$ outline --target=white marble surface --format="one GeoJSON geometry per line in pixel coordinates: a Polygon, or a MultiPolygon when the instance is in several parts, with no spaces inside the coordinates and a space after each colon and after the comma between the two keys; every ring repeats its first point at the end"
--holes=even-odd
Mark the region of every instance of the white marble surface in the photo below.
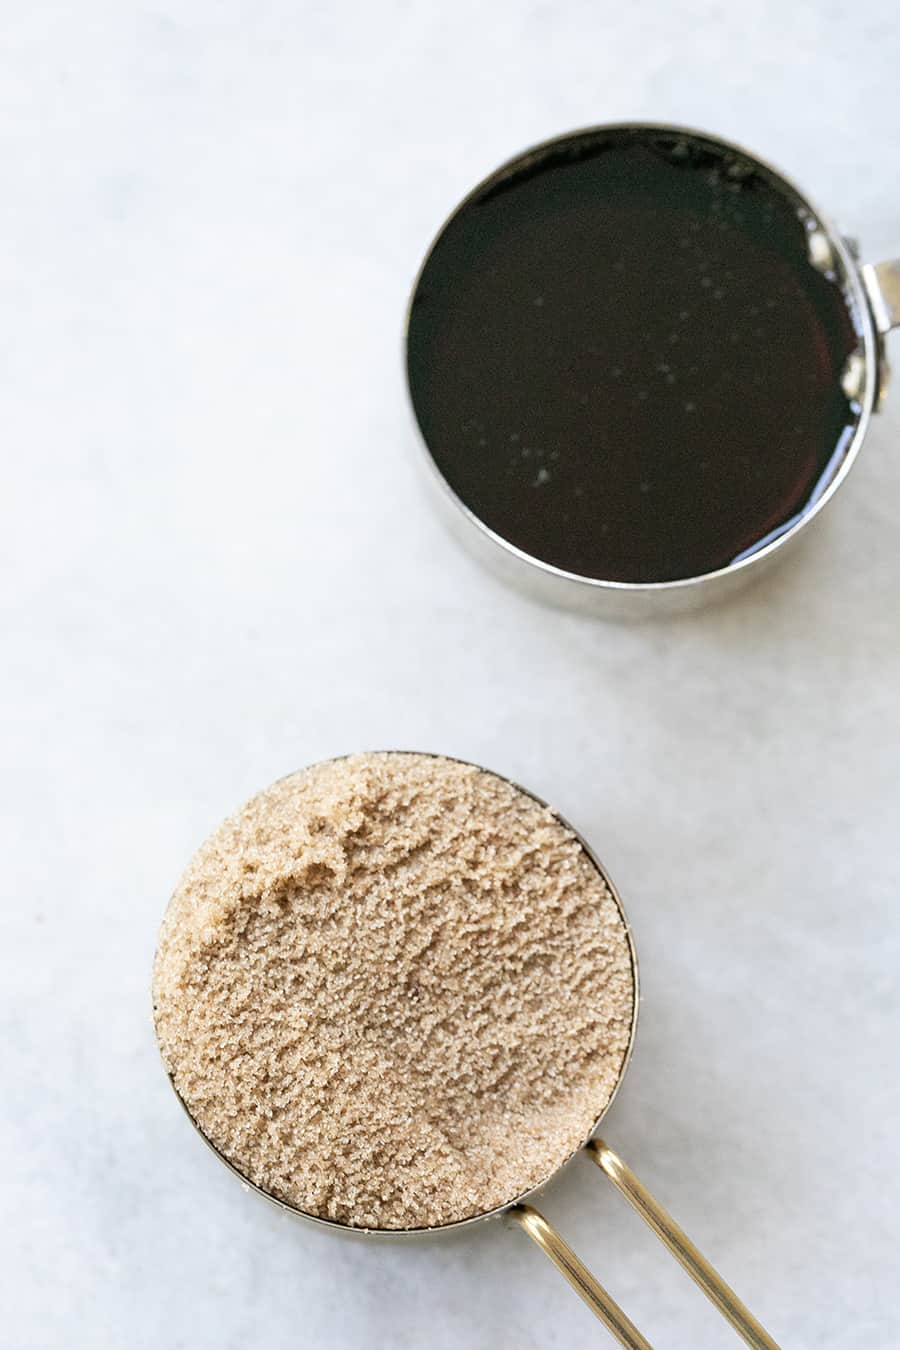
{"type": "MultiPolygon", "coordinates": [[[[536,607],[481,574],[439,530],[420,501],[404,407],[398,338],[407,285],[440,217],[477,178],[522,145],[582,123],[633,116],[702,124],[755,146],[801,180],[874,255],[900,250],[897,23],[891,3],[816,3],[494,4],[126,3],[6,7],[0,71],[0,371],[5,462],[0,527],[5,645],[0,680],[4,741],[0,1143],[4,1152],[0,1342],[6,1350],[198,1350],[600,1346],[611,1342],[526,1239],[497,1225],[422,1247],[342,1242],[284,1219],[244,1193],[195,1138],[164,1083],[151,1032],[148,981],[156,927],[169,890],[193,848],[225,812],[266,782],[309,760],[365,746],[431,747],[498,767],[551,798],[591,837],[623,890],[638,937],[646,997],[635,1060],[607,1130],[787,1348],[875,1349],[898,1345],[900,947],[897,829],[900,656],[900,396],[875,426],[858,466],[799,563],[727,607],[673,624],[620,629],[536,607]]],[[[658,1346],[695,1350],[737,1343],[595,1171],[581,1161],[546,1195],[546,1209],[658,1346]]]]}

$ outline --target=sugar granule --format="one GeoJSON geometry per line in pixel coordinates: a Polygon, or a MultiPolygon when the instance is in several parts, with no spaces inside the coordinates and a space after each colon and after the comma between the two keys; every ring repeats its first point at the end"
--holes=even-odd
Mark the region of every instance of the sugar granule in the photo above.
{"type": "Polygon", "coordinates": [[[577,1148],[607,1104],[621,1073],[634,1017],[634,980],[626,928],[608,886],[580,844],[552,813],[503,779],[469,765],[426,755],[379,752],[330,761],[299,772],[260,793],[216,831],[191,861],[164,915],[154,970],[154,1016],[162,1055],[180,1096],[209,1141],[251,1182],[307,1213],[351,1225],[389,1229],[438,1226],[494,1209],[543,1181],[577,1148]]]}

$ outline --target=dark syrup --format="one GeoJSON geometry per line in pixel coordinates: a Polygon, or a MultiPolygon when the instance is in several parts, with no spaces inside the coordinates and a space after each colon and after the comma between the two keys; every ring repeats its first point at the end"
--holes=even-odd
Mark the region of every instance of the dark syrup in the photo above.
{"type": "Polygon", "coordinates": [[[525,157],[477,192],[444,229],[426,263],[411,306],[408,340],[408,379],[418,423],[437,466],[457,495],[492,530],[533,557],[579,575],[634,583],[703,575],[763,546],[802,514],[833,477],[860,411],[842,389],[841,376],[859,338],[839,279],[811,265],[807,238],[815,222],[775,179],[724,148],[669,133],[629,131],[580,135],[525,157]]]}

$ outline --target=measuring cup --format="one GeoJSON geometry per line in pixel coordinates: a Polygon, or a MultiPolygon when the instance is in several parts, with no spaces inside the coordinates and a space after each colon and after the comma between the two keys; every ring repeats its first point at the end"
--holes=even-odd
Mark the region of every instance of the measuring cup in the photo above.
{"type": "MultiPolygon", "coordinates": [[[[778,1350],[774,1341],[618,1154],[596,1132],[620,1086],[634,1045],[638,1005],[638,966],[632,933],[620,898],[604,867],[586,841],[558,812],[552,814],[570,834],[603,880],[617,909],[628,949],[632,982],[632,1014],[627,1045],[612,1092],[578,1152],[583,1152],[606,1176],[647,1223],[746,1343],[758,1350],[778,1350]]],[[[527,1192],[509,1196],[504,1203],[488,1211],[435,1227],[392,1229],[363,1228],[310,1214],[254,1184],[239,1168],[212,1143],[194,1117],[170,1075],[170,1082],[185,1112],[211,1150],[247,1188],[266,1198],[280,1209],[334,1233],[361,1236],[377,1240],[431,1236],[501,1217],[524,1231],[551,1260],[620,1345],[636,1350],[648,1350],[649,1342],[531,1201],[553,1178],[548,1177],[527,1192]]],[[[500,775],[494,775],[545,809],[547,805],[541,798],[500,775]]]]}
{"type": "Polygon", "coordinates": [[[414,283],[405,322],[406,385],[435,500],[457,537],[496,573],[542,600],[609,617],[640,618],[692,609],[731,593],[788,553],[845,480],[887,388],[886,333],[900,323],[900,260],[870,266],[789,178],[746,149],[707,133],[665,124],[621,123],[577,131],[545,142],[508,161],[473,189],[439,229],[414,283]]]}

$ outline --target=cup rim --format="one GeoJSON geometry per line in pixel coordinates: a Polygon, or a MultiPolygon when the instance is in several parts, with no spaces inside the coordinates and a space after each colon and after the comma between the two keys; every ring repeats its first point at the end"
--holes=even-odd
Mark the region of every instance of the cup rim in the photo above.
{"type": "Polygon", "coordinates": [[[740,143],[684,124],[637,120],[622,120],[577,128],[536,143],[505,160],[481,180],[458,202],[433,235],[413,280],[405,308],[402,335],[405,396],[422,457],[426,462],[433,481],[443,496],[490,548],[533,576],[537,573],[583,596],[609,594],[632,596],[683,593],[701,585],[731,578],[773,557],[824,509],[848,476],[867,432],[878,395],[879,340],[857,260],[838,230],[794,181],[774,165],[740,143]],[[864,386],[857,399],[860,409],[852,434],[828,487],[783,532],[751,553],[737,557],[723,567],[685,577],[657,581],[633,582],[594,577],[561,568],[524,550],[490,527],[454,490],[439,467],[422,430],[413,401],[409,371],[409,335],[413,304],[425,269],[448,227],[474,200],[512,170],[560,145],[614,132],[679,135],[739,155],[753,163],[808,212],[826,236],[838,260],[852,318],[857,321],[864,362],[864,386]]]}
{"type": "Polygon", "coordinates": [[[568,1166],[594,1136],[617,1096],[631,1060],[636,1036],[640,1002],[640,980],[636,949],[631,926],[618,890],[595,852],[580,833],[563,815],[537,794],[505,775],[469,760],[435,751],[393,750],[357,751],[318,760],[276,780],[281,783],[296,773],[363,754],[413,755],[444,760],[470,767],[502,780],[548,810],[573,835],[603,879],[619,912],[627,941],[632,977],[632,1013],[628,1042],[612,1092],[585,1136],[565,1159],[533,1186],[487,1211],[442,1224],[422,1227],[380,1228],[360,1226],[318,1216],[275,1196],[249,1179],[209,1138],[195,1118],[176,1085],[172,1074],[163,1060],[163,1069],[177,1100],[199,1136],[212,1152],[241,1183],[244,1189],[255,1193],[283,1212],[344,1235],[384,1238],[408,1238],[433,1236],[459,1230],[500,1215],[537,1195],[568,1166]]]}

